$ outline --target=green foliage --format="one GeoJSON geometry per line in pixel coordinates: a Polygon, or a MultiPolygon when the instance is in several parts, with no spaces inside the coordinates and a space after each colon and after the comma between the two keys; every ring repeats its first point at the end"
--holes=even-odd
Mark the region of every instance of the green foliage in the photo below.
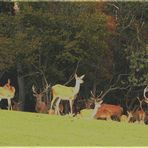
{"type": "Polygon", "coordinates": [[[142,86],[147,85],[148,81],[147,76],[147,47],[147,36],[145,33],[148,27],[147,20],[147,9],[148,3],[142,2],[135,2],[137,3],[129,2],[109,2],[106,9],[108,12],[108,14],[112,14],[117,20],[117,32],[113,39],[112,46],[113,44],[114,50],[114,55],[115,65],[114,67],[115,73],[122,73],[127,74],[129,75],[127,83],[132,86],[142,86]]]}
{"type": "MultiPolygon", "coordinates": [[[[147,49],[145,48],[147,41],[147,36],[146,31],[148,28],[147,21],[147,8],[146,10],[147,3],[139,2],[134,3],[128,2],[127,3],[121,2],[106,2],[102,3],[96,2],[90,3],[86,2],[86,3],[81,2],[77,3],[63,2],[42,2],[38,3],[28,2],[24,3],[20,1],[20,14],[15,16],[9,15],[3,11],[1,11],[0,18],[0,52],[1,60],[0,71],[10,70],[12,67],[15,72],[17,68],[16,66],[18,62],[22,64],[23,68],[22,78],[24,76],[26,80],[27,91],[29,94],[32,83],[38,83],[41,88],[44,85],[45,77],[49,83],[53,84],[58,83],[64,83],[68,80],[70,76],[75,70],[77,62],[79,64],[77,72],[78,73],[86,74],[87,81],[83,86],[83,94],[88,96],[91,88],[104,89],[106,85],[107,85],[111,78],[119,74],[129,74],[128,83],[139,86],[147,84],[147,49]],[[116,24],[114,32],[111,31],[107,25],[108,17],[112,17],[116,24]],[[136,70],[136,69],[138,69],[138,76],[136,70]]],[[[3,10],[6,10],[4,6],[3,10]]]]}
{"type": "Polygon", "coordinates": [[[130,57],[130,65],[131,75],[129,77],[129,81],[132,85],[136,86],[140,86],[147,85],[148,81],[148,73],[147,75],[148,67],[148,47],[145,47],[145,49],[138,49],[140,50],[136,52],[132,52],[131,56],[130,57]]]}

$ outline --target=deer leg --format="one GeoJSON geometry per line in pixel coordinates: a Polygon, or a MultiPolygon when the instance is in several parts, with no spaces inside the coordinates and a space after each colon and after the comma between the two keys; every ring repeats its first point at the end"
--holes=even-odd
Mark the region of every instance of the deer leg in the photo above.
{"type": "Polygon", "coordinates": [[[109,115],[107,115],[106,120],[111,120],[111,116],[109,115]]]}
{"type": "Polygon", "coordinates": [[[70,106],[70,110],[72,116],[73,113],[73,100],[69,100],[70,106]]]}
{"type": "Polygon", "coordinates": [[[51,100],[50,112],[51,114],[52,110],[53,104],[55,100],[57,97],[53,97],[52,102],[51,100]]]}
{"type": "Polygon", "coordinates": [[[8,110],[12,110],[11,101],[11,99],[7,99],[8,101],[8,110]]]}
{"type": "Polygon", "coordinates": [[[59,106],[61,99],[59,98],[56,103],[56,107],[55,112],[57,115],[60,115],[59,106]]]}
{"type": "Polygon", "coordinates": [[[50,109],[52,109],[53,104],[56,98],[57,97],[53,97],[53,100],[52,98],[50,109]]]}

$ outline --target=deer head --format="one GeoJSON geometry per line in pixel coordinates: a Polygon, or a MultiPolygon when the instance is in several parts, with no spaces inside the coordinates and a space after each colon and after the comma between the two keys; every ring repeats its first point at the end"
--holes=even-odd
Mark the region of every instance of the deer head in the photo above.
{"type": "Polygon", "coordinates": [[[76,73],[75,76],[76,81],[78,81],[80,85],[81,84],[84,82],[83,79],[85,75],[83,75],[79,77],[78,77],[76,73]]]}
{"type": "Polygon", "coordinates": [[[101,96],[103,92],[102,90],[101,93],[99,95],[95,96],[91,90],[92,99],[91,97],[91,99],[94,103],[95,104],[95,108],[97,108],[101,107],[101,105],[103,102],[102,98],[101,97],[101,96]]]}
{"type": "Polygon", "coordinates": [[[36,100],[41,100],[41,99],[43,95],[43,94],[47,92],[49,87],[50,87],[50,85],[46,85],[46,86],[42,92],[38,93],[36,90],[35,86],[34,85],[32,86],[33,96],[34,96],[38,99],[36,100]]]}
{"type": "Polygon", "coordinates": [[[22,102],[18,101],[16,101],[12,100],[13,105],[12,106],[12,110],[19,111],[20,111],[20,109],[22,102]]]}
{"type": "Polygon", "coordinates": [[[101,96],[103,92],[102,90],[101,93],[99,95],[95,96],[91,90],[91,96],[92,94],[91,99],[91,100],[95,102],[96,103],[100,103],[100,105],[103,101],[101,96]]]}

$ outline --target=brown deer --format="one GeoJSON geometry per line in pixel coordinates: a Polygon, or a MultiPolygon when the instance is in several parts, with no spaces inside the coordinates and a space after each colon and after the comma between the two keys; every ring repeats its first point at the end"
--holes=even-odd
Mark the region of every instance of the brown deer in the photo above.
{"type": "Polygon", "coordinates": [[[14,97],[15,93],[15,89],[12,85],[11,87],[11,83],[10,85],[11,82],[9,78],[7,82],[3,87],[0,87],[0,100],[3,99],[7,99],[8,101],[8,110],[12,110],[11,98],[12,99],[14,97]]]}
{"type": "Polygon", "coordinates": [[[122,107],[118,105],[114,105],[103,103],[102,96],[101,97],[102,91],[101,94],[99,96],[95,97],[95,95],[91,92],[92,95],[94,100],[95,100],[95,106],[94,111],[92,115],[93,118],[98,119],[103,119],[107,120],[109,119],[113,119],[113,118],[119,121],[120,121],[120,118],[123,112],[123,108],[122,107]]]}
{"type": "Polygon", "coordinates": [[[144,99],[142,100],[141,101],[139,97],[137,97],[137,98],[140,104],[140,109],[136,110],[135,112],[133,111],[128,112],[128,116],[129,122],[136,122],[137,121],[139,123],[145,123],[147,119],[147,116],[144,110],[143,111],[142,103],[144,102],[148,103],[148,98],[146,96],[146,92],[148,92],[148,86],[145,87],[147,88],[145,88],[143,93],[144,99]]]}
{"type": "Polygon", "coordinates": [[[142,104],[144,100],[140,100],[140,99],[138,96],[137,98],[140,104],[140,109],[138,109],[135,111],[129,111],[131,112],[127,111],[128,115],[128,122],[131,122],[129,123],[133,122],[144,123],[146,115],[146,114],[143,109],[142,106],[142,104]]]}
{"type": "Polygon", "coordinates": [[[15,111],[20,111],[20,108],[21,102],[16,101],[12,100],[12,110],[15,111]]]}
{"type": "Polygon", "coordinates": [[[42,100],[44,93],[47,92],[47,91],[49,87],[49,85],[46,86],[46,87],[42,92],[38,93],[37,92],[35,89],[35,86],[34,85],[32,86],[33,96],[35,96],[36,100],[36,103],[35,108],[36,112],[41,113],[47,113],[48,112],[48,108],[46,103],[43,101],[42,100]]]}

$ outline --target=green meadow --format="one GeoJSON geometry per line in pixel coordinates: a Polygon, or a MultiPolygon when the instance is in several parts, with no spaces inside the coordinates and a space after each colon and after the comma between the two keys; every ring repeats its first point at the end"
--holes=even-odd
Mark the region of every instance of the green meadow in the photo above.
{"type": "Polygon", "coordinates": [[[131,124],[122,122],[122,123],[114,121],[108,121],[96,120],[85,118],[76,118],[68,116],[59,116],[43,114],[36,113],[20,112],[12,111],[0,110],[0,146],[148,146],[148,126],[139,124],[131,124]]]}

